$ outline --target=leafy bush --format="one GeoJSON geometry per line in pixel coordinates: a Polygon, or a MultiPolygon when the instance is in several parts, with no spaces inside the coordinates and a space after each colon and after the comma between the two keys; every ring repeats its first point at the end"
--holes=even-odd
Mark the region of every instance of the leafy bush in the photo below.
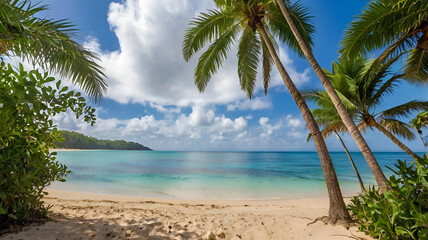
{"type": "Polygon", "coordinates": [[[397,176],[391,176],[390,181],[391,191],[386,191],[382,194],[379,194],[378,190],[374,187],[365,193],[352,198],[349,208],[360,223],[360,231],[363,231],[372,236],[381,239],[428,239],[428,158],[426,154],[422,161],[416,161],[409,166],[405,161],[399,161],[395,166],[397,170],[391,169],[397,176]]]}
{"type": "Polygon", "coordinates": [[[95,109],[87,106],[85,98],[81,97],[79,92],[69,91],[67,87],[60,87],[61,81],[56,81],[56,88],[54,84],[55,79],[46,74],[42,74],[35,70],[28,72],[24,70],[22,64],[17,71],[10,65],[6,66],[2,61],[0,68],[0,229],[4,228],[13,223],[21,223],[32,218],[45,216],[48,210],[43,204],[42,197],[47,194],[42,190],[54,180],[63,181],[68,172],[66,167],[54,160],[56,153],[48,151],[59,136],[58,132],[51,118],[57,114],[70,110],[75,113],[77,117],[83,115],[86,122],[93,124],[95,120],[94,113],[95,109]]]}

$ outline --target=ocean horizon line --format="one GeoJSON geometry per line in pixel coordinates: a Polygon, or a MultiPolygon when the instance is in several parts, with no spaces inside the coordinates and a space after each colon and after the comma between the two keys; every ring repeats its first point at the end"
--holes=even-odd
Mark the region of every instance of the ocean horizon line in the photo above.
{"type": "MultiPolygon", "coordinates": [[[[317,151],[313,150],[306,151],[302,150],[289,151],[287,150],[158,150],[154,149],[150,150],[131,150],[109,149],[68,149],[54,148],[49,150],[54,151],[108,151],[131,151],[166,152],[190,152],[211,153],[209,152],[218,153],[246,153],[244,152],[251,153],[317,153],[317,151]]],[[[402,151],[371,151],[374,153],[405,153],[402,151]]],[[[346,151],[329,151],[329,153],[343,153],[346,151]]],[[[428,152],[420,151],[415,151],[415,153],[420,154],[424,154],[428,152]]],[[[349,153],[362,153],[359,151],[349,151],[349,153]]]]}

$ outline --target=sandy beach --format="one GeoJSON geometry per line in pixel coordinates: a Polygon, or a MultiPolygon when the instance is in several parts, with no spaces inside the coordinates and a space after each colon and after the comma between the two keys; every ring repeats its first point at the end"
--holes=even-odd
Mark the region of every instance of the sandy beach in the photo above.
{"type": "Polygon", "coordinates": [[[342,226],[334,226],[326,225],[321,221],[308,225],[316,218],[327,214],[328,208],[328,198],[316,198],[269,200],[195,200],[157,199],[96,194],[54,190],[48,190],[49,194],[45,199],[46,204],[52,205],[49,221],[43,224],[34,224],[25,228],[18,233],[11,233],[4,235],[1,239],[231,239],[235,240],[244,239],[351,239],[372,239],[362,233],[358,232],[355,226],[348,229],[342,226]]]}

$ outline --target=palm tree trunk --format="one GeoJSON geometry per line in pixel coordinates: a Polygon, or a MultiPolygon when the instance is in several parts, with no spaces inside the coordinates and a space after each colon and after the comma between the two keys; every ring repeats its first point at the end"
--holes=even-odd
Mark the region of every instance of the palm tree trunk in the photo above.
{"type": "Polygon", "coordinates": [[[284,0],[276,0],[286,20],[298,42],[300,47],[314,70],[321,81],[325,89],[335,106],[344,124],[353,138],[362,153],[368,164],[372,172],[381,191],[389,189],[386,178],[381,169],[370,148],[347,111],[344,106],[334,88],[328,78],[323,71],[317,62],[312,53],[304,41],[295,25],[290,16],[283,1],[284,0]]]}
{"type": "Polygon", "coordinates": [[[397,138],[390,132],[378,123],[375,121],[373,121],[374,126],[381,132],[390,139],[399,147],[405,152],[417,160],[421,160],[423,159],[411,150],[397,138]]]}
{"type": "Polygon", "coordinates": [[[336,131],[334,131],[334,132],[336,136],[340,141],[348,157],[355,172],[357,176],[360,186],[362,192],[366,192],[366,190],[364,186],[363,182],[359,173],[351,156],[347,148],[342,139],[336,131]]]}
{"type": "Polygon", "coordinates": [[[300,110],[304,119],[305,120],[310,131],[321,162],[323,172],[327,187],[330,203],[328,221],[334,224],[339,221],[348,224],[351,218],[346,208],[336,174],[323,137],[315,120],[311,112],[304,99],[292,81],[281,62],[269,38],[263,25],[259,21],[256,26],[260,33],[263,41],[264,41],[272,57],[285,84],[300,110]]]}

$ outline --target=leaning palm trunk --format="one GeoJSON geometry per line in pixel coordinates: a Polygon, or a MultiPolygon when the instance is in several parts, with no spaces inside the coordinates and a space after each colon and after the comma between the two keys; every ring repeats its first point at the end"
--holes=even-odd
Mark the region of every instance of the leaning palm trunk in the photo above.
{"type": "Polygon", "coordinates": [[[422,132],[420,128],[418,128],[416,129],[421,140],[425,148],[425,152],[427,152],[428,142],[426,142],[423,135],[422,136],[422,132]]]}
{"type": "Polygon", "coordinates": [[[405,152],[417,160],[422,160],[422,158],[415,153],[404,144],[398,139],[390,132],[378,123],[375,121],[373,121],[374,127],[375,127],[386,136],[390,139],[399,147],[405,152]]]}
{"type": "Polygon", "coordinates": [[[419,133],[419,136],[425,148],[425,152],[427,153],[428,151],[427,149],[428,145],[428,141],[427,143],[424,139],[424,135],[423,137],[422,133],[419,133]]]}
{"type": "Polygon", "coordinates": [[[356,125],[345,108],[334,88],[328,78],[323,71],[317,62],[312,53],[304,41],[296,27],[284,4],[282,0],[276,0],[286,20],[298,42],[300,47],[314,70],[321,81],[328,94],[335,106],[344,124],[355,141],[367,162],[378,184],[381,191],[383,191],[389,188],[387,182],[387,180],[367,143],[358,129],[356,125]]]}
{"type": "Polygon", "coordinates": [[[334,132],[336,136],[340,141],[348,157],[355,172],[357,176],[360,186],[362,192],[365,192],[366,190],[364,186],[363,182],[360,175],[352,158],[347,148],[342,139],[336,131],[334,131],[334,132]]]}
{"type": "Polygon", "coordinates": [[[320,159],[327,187],[330,203],[328,221],[334,223],[339,221],[348,224],[351,218],[346,208],[337,178],[336,174],[323,137],[311,112],[304,99],[292,81],[281,62],[271,42],[263,25],[259,21],[256,25],[261,35],[262,39],[266,45],[274,61],[285,84],[300,110],[304,119],[306,122],[311,134],[320,159]]]}

